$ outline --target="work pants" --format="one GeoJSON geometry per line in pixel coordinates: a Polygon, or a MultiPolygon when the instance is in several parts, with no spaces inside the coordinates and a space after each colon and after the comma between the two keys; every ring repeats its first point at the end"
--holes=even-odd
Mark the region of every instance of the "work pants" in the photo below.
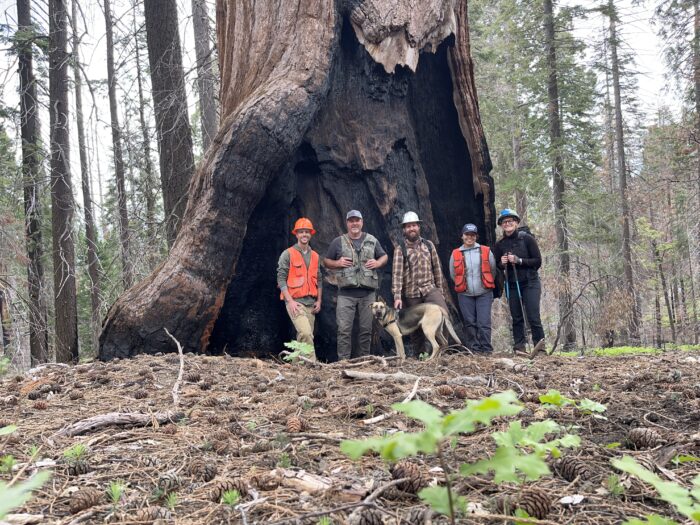
{"type": "Polygon", "coordinates": [[[361,298],[338,295],[336,309],[337,335],[337,353],[340,360],[369,355],[372,338],[373,317],[369,305],[375,301],[376,293],[372,292],[361,298]],[[352,349],[352,333],[355,315],[359,315],[358,347],[354,353],[352,349]]]}
{"type": "Polygon", "coordinates": [[[466,337],[465,346],[474,352],[485,353],[491,353],[493,349],[491,343],[491,314],[493,298],[493,294],[490,290],[479,296],[469,296],[465,294],[459,294],[458,297],[460,310],[465,324],[465,335],[466,337]]]}
{"type": "Polygon", "coordinates": [[[537,278],[519,282],[517,286],[515,282],[507,282],[509,297],[509,305],[512,319],[512,323],[514,346],[517,349],[524,349],[527,343],[526,330],[523,314],[523,307],[525,311],[531,332],[533,345],[544,339],[544,333],[540,317],[541,282],[538,276],[537,278]],[[520,302],[520,296],[522,299],[522,309],[520,302]]]}
{"type": "MultiPolygon", "coordinates": [[[[313,312],[313,306],[307,306],[303,305],[297,310],[297,314],[293,315],[288,305],[287,304],[286,309],[288,314],[297,332],[296,340],[300,342],[307,343],[313,346],[314,344],[314,331],[315,315],[313,312]]],[[[307,357],[314,360],[316,359],[315,352],[307,357]]]]}

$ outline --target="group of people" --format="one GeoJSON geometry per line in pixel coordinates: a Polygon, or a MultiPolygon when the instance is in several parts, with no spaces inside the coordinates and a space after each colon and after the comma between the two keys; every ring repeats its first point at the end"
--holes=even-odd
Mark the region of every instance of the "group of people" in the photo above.
{"type": "MultiPolygon", "coordinates": [[[[379,270],[388,263],[389,257],[377,238],[363,231],[363,217],[359,210],[351,210],[346,215],[347,232],[331,241],[323,260],[310,246],[310,239],[316,232],[310,219],[302,217],[296,221],[292,233],[298,241],[282,253],[278,261],[277,282],[289,316],[297,332],[297,340],[313,345],[315,315],[321,310],[322,290],[322,266],[335,273],[338,290],[336,310],[338,360],[369,355],[373,322],[370,304],[376,300],[376,292],[379,287],[379,270]],[[359,328],[357,349],[353,354],[351,334],[356,317],[359,328]]],[[[538,271],[541,265],[541,255],[535,237],[519,229],[520,217],[512,209],[505,209],[499,214],[497,222],[503,231],[503,236],[492,249],[478,243],[478,227],[470,223],[464,225],[461,231],[462,245],[452,251],[449,264],[449,273],[465,325],[466,345],[472,352],[487,354],[493,351],[491,343],[491,308],[494,297],[499,291],[500,275],[504,275],[504,284],[512,318],[514,351],[520,352],[526,349],[526,320],[536,347],[544,348],[544,335],[539,310],[541,288],[538,271]]],[[[403,238],[394,252],[392,280],[393,307],[398,310],[424,303],[434,303],[448,312],[445,286],[440,261],[434,244],[421,236],[421,221],[415,212],[408,211],[402,219],[403,238]]],[[[419,352],[423,336],[415,334],[410,338],[415,352],[419,352]]]]}

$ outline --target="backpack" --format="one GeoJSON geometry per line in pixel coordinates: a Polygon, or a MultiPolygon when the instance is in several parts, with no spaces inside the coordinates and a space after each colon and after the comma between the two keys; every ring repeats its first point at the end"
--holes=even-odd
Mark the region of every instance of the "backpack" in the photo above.
{"type": "MultiPolygon", "coordinates": [[[[404,264],[408,265],[410,270],[410,260],[407,254],[407,250],[405,240],[404,238],[401,238],[399,242],[399,246],[404,259],[404,264]]],[[[429,250],[431,255],[430,259],[431,265],[431,271],[433,268],[433,264],[432,253],[435,248],[434,244],[429,240],[421,238],[421,242],[427,246],[429,250]]]]}

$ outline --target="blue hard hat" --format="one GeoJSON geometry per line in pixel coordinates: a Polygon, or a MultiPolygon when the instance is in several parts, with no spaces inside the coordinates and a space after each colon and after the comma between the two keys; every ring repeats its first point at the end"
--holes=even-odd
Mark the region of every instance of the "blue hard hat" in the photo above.
{"type": "Polygon", "coordinates": [[[512,218],[519,222],[520,222],[520,218],[516,211],[508,208],[501,210],[498,216],[497,223],[500,226],[503,220],[508,218],[512,218]]]}

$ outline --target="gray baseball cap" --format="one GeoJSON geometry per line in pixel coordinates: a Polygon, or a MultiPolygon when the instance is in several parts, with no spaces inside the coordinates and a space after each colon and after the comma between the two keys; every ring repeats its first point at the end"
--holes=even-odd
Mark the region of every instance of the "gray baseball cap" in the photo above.
{"type": "Polygon", "coordinates": [[[469,233],[477,234],[478,232],[477,226],[471,223],[468,223],[463,226],[462,230],[462,234],[469,233]]]}
{"type": "Polygon", "coordinates": [[[354,217],[362,219],[363,218],[361,212],[357,210],[350,210],[346,215],[346,221],[354,217]]]}

